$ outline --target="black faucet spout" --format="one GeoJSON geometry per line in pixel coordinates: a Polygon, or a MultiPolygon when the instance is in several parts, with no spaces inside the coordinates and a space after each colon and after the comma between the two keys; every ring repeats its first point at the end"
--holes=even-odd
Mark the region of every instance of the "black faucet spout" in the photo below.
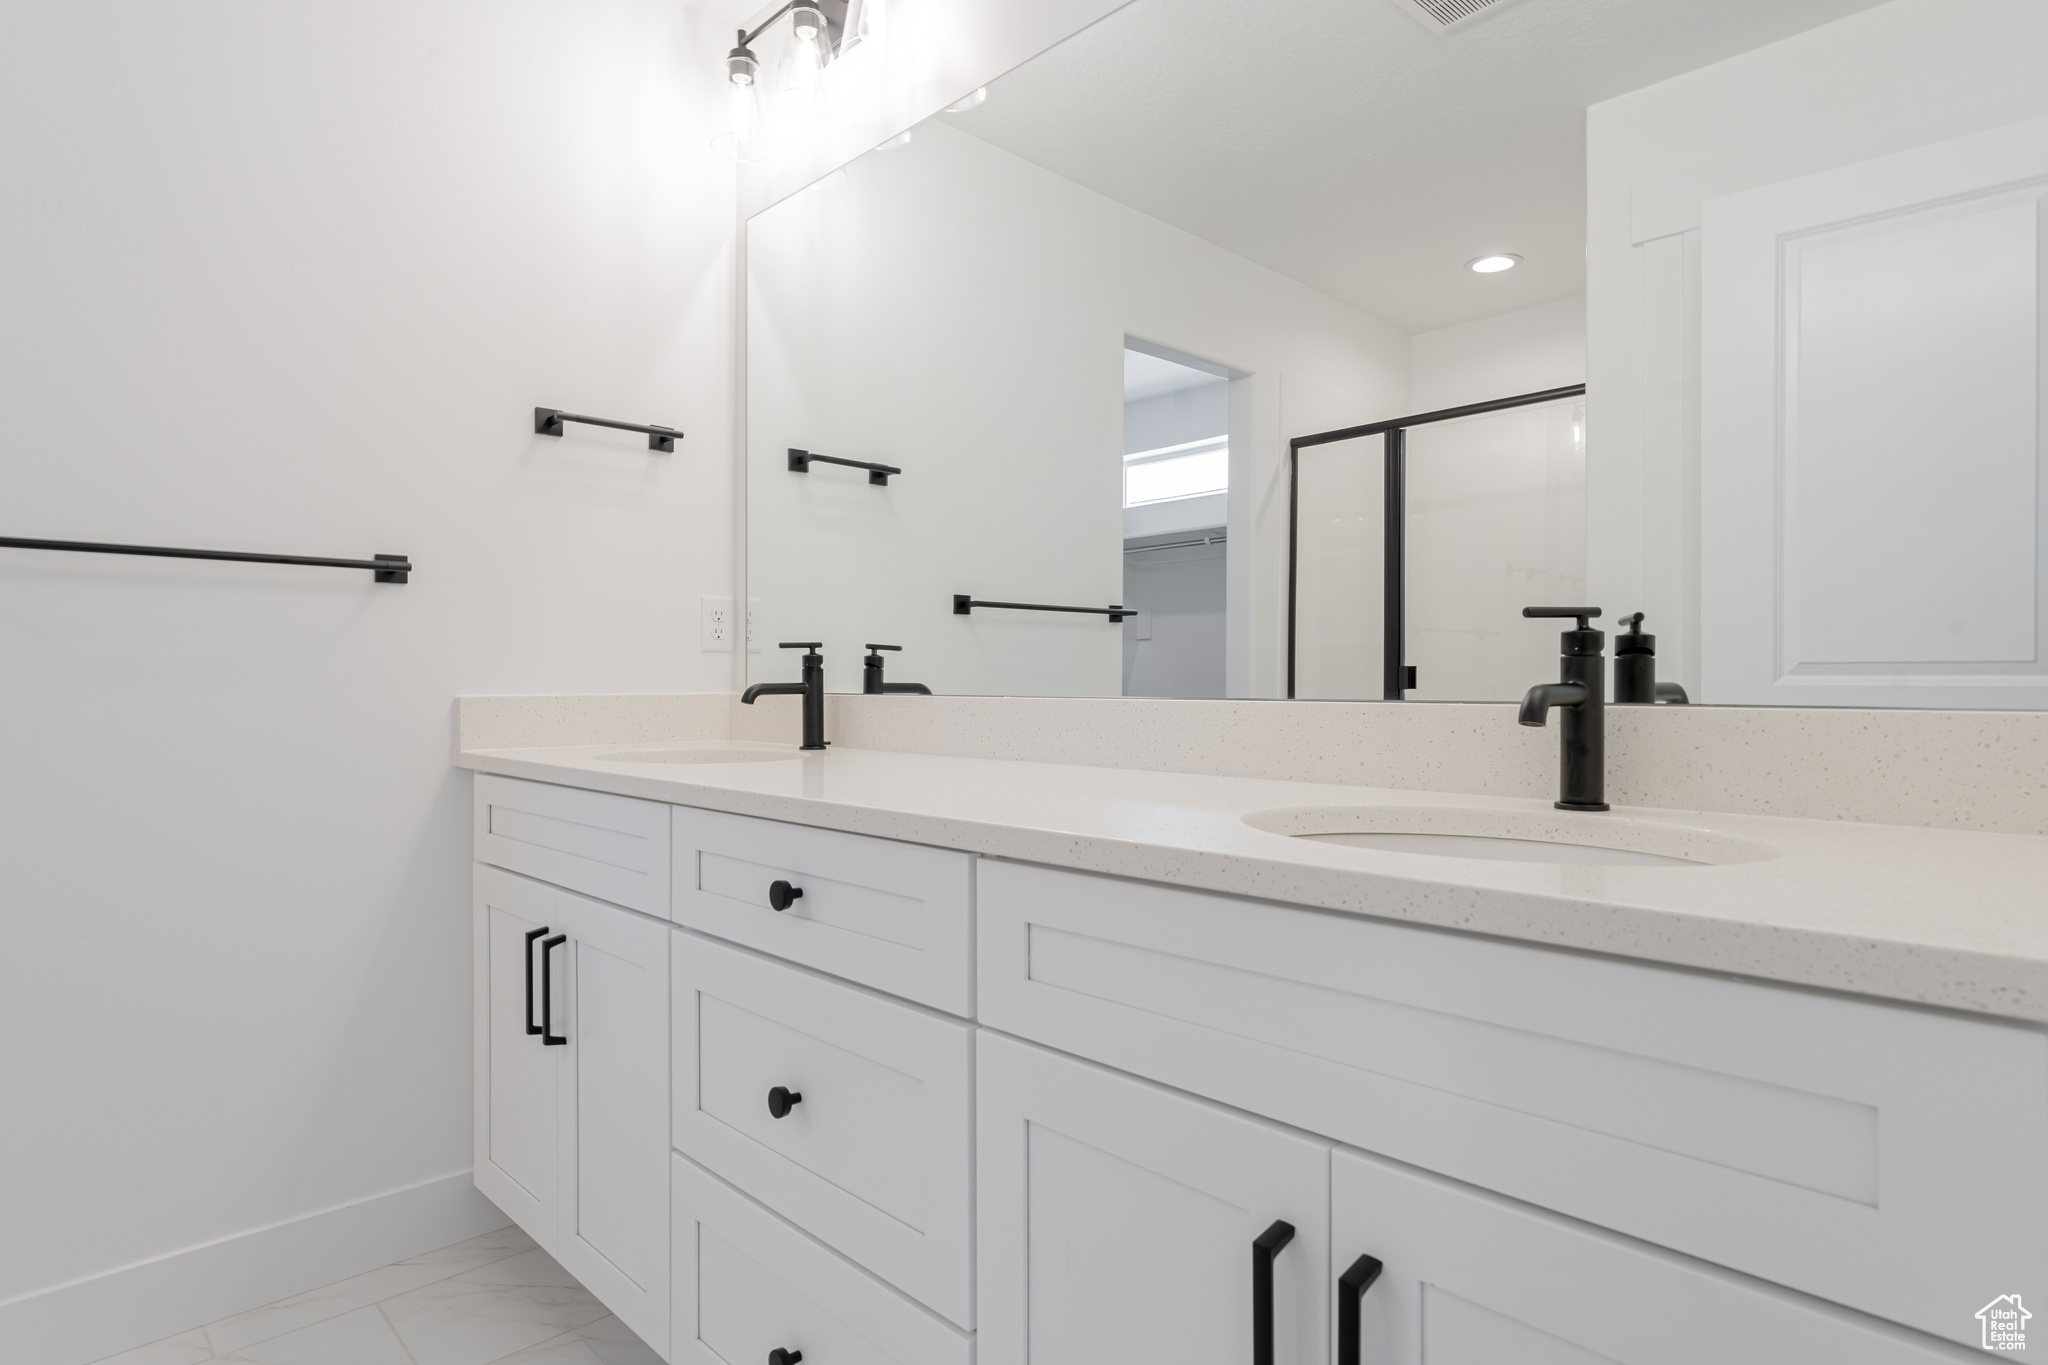
{"type": "Polygon", "coordinates": [[[883,651],[901,652],[902,647],[897,645],[870,643],[865,646],[869,652],[863,664],[863,694],[868,695],[934,695],[927,685],[916,683],[889,683],[885,681],[883,651]]]}
{"type": "Polygon", "coordinates": [[[761,695],[797,695],[802,697],[802,750],[824,750],[829,744],[824,738],[824,675],[821,645],[816,642],[782,643],[781,648],[807,650],[802,659],[802,681],[795,683],[760,683],[747,687],[740,698],[742,704],[752,704],[761,695]]]}
{"type": "Polygon", "coordinates": [[[1604,798],[1604,714],[1606,703],[1605,635],[1590,625],[1601,613],[1597,607],[1533,607],[1524,609],[1524,617],[1575,618],[1577,628],[1564,631],[1560,638],[1560,681],[1530,687],[1523,700],[1518,719],[1524,726],[1543,727],[1551,707],[1560,708],[1560,799],[1554,804],[1562,810],[1603,811],[1610,809],[1604,798]]]}
{"type": "Polygon", "coordinates": [[[1521,725],[1541,728],[1546,724],[1548,712],[1552,707],[1567,707],[1584,705],[1590,694],[1582,683],[1548,683],[1535,685],[1528,690],[1522,702],[1518,718],[1521,725]]]}

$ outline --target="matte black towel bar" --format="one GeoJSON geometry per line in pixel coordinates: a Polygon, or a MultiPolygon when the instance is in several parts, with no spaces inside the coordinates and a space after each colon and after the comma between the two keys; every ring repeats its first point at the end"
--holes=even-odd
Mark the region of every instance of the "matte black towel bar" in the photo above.
{"type": "Polygon", "coordinates": [[[408,583],[413,566],[406,555],[377,555],[368,560],[298,556],[85,542],[0,537],[0,548],[10,548],[80,552],[357,569],[372,571],[378,583],[408,583]]]}
{"type": "Polygon", "coordinates": [[[868,470],[870,485],[887,486],[890,476],[903,474],[901,468],[881,464],[828,456],[795,448],[788,448],[788,468],[791,472],[808,473],[810,464],[818,462],[868,470]]]}
{"type": "Polygon", "coordinates": [[[1113,623],[1138,614],[1136,610],[1114,605],[1106,608],[1069,606],[978,600],[964,594],[956,594],[953,598],[953,613],[959,615],[970,615],[974,607],[1085,614],[1098,614],[1107,616],[1113,623]]]}
{"type": "Polygon", "coordinates": [[[648,438],[648,449],[671,454],[675,448],[675,440],[683,436],[682,432],[665,426],[630,423],[568,413],[537,406],[534,410],[534,432],[538,434],[560,437],[564,434],[563,423],[577,423],[646,434],[648,438]]]}

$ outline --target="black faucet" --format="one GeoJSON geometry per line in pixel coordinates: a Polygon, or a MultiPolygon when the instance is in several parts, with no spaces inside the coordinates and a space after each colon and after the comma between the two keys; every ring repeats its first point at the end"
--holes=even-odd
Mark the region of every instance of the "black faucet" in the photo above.
{"type": "Polygon", "coordinates": [[[802,681],[797,683],[762,683],[749,686],[740,699],[743,704],[753,704],[760,695],[802,695],[802,741],[800,748],[804,750],[823,750],[828,746],[824,736],[824,673],[820,642],[784,642],[779,648],[807,650],[802,659],[802,681]]]}
{"type": "Polygon", "coordinates": [[[863,675],[863,694],[868,695],[903,694],[933,695],[929,687],[920,683],[884,683],[884,661],[879,651],[901,651],[902,646],[872,643],[863,646],[870,651],[864,662],[863,675]]]}
{"type": "Polygon", "coordinates": [[[1524,726],[1542,727],[1552,706],[1565,709],[1561,724],[1561,795],[1555,806],[1563,810],[1604,811],[1611,809],[1604,799],[1605,635],[1589,626],[1590,619],[1601,615],[1600,608],[1570,607],[1527,607],[1522,614],[1529,618],[1577,618],[1577,628],[1561,632],[1561,682],[1536,685],[1528,690],[1520,707],[1519,722],[1524,726]]]}

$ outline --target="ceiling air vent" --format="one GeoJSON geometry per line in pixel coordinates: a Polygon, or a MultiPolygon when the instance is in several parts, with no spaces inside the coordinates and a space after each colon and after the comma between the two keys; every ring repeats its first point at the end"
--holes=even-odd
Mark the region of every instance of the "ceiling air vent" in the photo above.
{"type": "Polygon", "coordinates": [[[1393,0],[1396,5],[1414,16],[1432,32],[1441,33],[1469,22],[1480,16],[1506,4],[1510,0],[1393,0]]]}

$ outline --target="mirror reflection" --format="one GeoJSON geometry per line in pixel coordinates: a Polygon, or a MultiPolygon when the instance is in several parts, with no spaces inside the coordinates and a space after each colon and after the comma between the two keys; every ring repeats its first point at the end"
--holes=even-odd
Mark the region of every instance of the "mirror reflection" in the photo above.
{"type": "Polygon", "coordinates": [[[1526,606],[1596,606],[1634,695],[1695,703],[2042,706],[2039,405],[2037,189],[2016,189],[2028,153],[1989,157],[1960,183],[1961,151],[1875,191],[1841,183],[1835,166],[1723,197],[1666,184],[1714,185],[1679,145],[1720,94],[1673,80],[1870,7],[1869,0],[1499,0],[1138,0],[748,221],[746,274],[750,682],[793,680],[800,664],[778,642],[819,640],[830,691],[906,683],[961,694],[1511,701],[1557,671],[1558,621],[1523,617],[1526,606]],[[1926,381],[1967,369],[1979,416],[1941,418],[1957,481],[1929,504],[1923,438],[1942,397],[1926,381]],[[1589,243],[1589,204],[1620,225],[1589,243]],[[1909,531],[1929,552],[1909,562],[1895,549],[1909,531]]]}

